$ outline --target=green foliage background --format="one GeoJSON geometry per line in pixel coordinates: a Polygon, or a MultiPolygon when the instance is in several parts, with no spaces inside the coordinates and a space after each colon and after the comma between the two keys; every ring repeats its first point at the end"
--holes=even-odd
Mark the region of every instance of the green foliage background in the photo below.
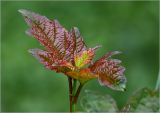
{"type": "MultiPolygon", "coordinates": [[[[16,112],[21,111],[27,111],[36,112],[42,111],[46,112],[59,111],[69,111],[68,85],[66,76],[54,72],[46,69],[34,58],[27,52],[28,49],[33,48],[42,48],[36,40],[26,35],[24,31],[28,28],[22,17],[17,10],[20,9],[28,9],[46,16],[51,19],[58,19],[62,25],[69,29],[74,26],[78,27],[88,47],[93,47],[97,45],[103,45],[98,51],[95,58],[96,59],[109,51],[119,50],[124,53],[115,58],[121,59],[126,69],[125,74],[128,80],[127,85],[127,92],[122,92],[114,91],[108,88],[100,86],[96,79],[88,82],[84,89],[89,89],[104,93],[105,94],[110,94],[117,102],[119,109],[125,104],[128,97],[136,90],[145,86],[154,89],[158,73],[158,50],[159,22],[158,1],[134,2],[124,1],[126,2],[114,2],[110,1],[106,2],[54,2],[49,1],[41,2],[21,2],[23,1],[15,2],[7,2],[3,1],[1,9],[2,39],[1,37],[2,55],[2,88],[1,86],[2,111],[12,111],[16,112]]],[[[80,98],[84,95],[83,91],[80,98]]]]}

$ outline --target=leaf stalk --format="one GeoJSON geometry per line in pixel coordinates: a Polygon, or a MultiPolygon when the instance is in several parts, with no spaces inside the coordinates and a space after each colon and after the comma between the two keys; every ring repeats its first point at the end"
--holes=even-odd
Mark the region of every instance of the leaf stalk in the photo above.
{"type": "Polygon", "coordinates": [[[70,78],[72,77],[68,77],[69,87],[69,93],[70,107],[70,112],[75,112],[76,110],[76,106],[78,99],[80,93],[83,86],[84,85],[80,83],[80,85],[79,85],[77,90],[77,80],[75,79],[70,78]]]}

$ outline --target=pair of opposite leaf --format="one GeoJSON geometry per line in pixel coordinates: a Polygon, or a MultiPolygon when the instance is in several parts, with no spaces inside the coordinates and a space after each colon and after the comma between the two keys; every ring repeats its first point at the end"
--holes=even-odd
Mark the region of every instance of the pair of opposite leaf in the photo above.
{"type": "Polygon", "coordinates": [[[35,49],[30,49],[29,52],[41,62],[47,68],[54,71],[63,73],[71,78],[79,80],[82,84],[87,81],[94,78],[98,78],[99,81],[101,85],[107,86],[113,89],[118,90],[124,91],[126,82],[126,78],[123,74],[125,68],[120,65],[121,61],[116,59],[111,59],[111,56],[119,53],[118,51],[110,52],[106,54],[98,60],[93,63],[93,61],[92,61],[96,51],[100,46],[95,46],[97,47],[87,49],[87,48],[79,31],[76,27],[74,27],[69,31],[68,31],[56,20],[50,20],[46,17],[27,10],[22,9],[18,11],[23,15],[25,20],[29,26],[30,27],[27,31],[26,33],[31,36],[35,37],[40,43],[42,45],[45,47],[45,50],[35,49]]]}

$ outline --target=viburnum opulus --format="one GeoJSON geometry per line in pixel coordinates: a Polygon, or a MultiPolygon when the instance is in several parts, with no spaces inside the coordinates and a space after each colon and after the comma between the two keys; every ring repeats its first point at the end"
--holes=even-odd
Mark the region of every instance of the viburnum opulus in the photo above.
{"type": "Polygon", "coordinates": [[[109,52],[96,61],[94,62],[93,63],[93,58],[95,54],[96,50],[101,46],[97,46],[93,48],[87,48],[79,31],[78,28],[74,27],[69,31],[68,31],[56,20],[50,20],[46,17],[27,10],[21,9],[19,11],[23,16],[25,20],[29,26],[29,28],[26,32],[28,35],[33,37],[38,40],[40,44],[44,46],[44,50],[38,49],[30,49],[29,52],[35,57],[48,69],[55,71],[59,73],[64,73],[68,78],[69,83],[70,101],[70,112],[75,111],[75,105],[77,102],[78,97],[82,87],[86,82],[92,79],[96,78],[102,86],[106,86],[112,89],[117,90],[124,91],[126,82],[126,79],[123,73],[125,69],[124,67],[120,65],[121,61],[117,59],[112,59],[111,56],[121,53],[117,51],[109,52]],[[79,82],[79,86],[77,89],[77,80],[79,82]]]}

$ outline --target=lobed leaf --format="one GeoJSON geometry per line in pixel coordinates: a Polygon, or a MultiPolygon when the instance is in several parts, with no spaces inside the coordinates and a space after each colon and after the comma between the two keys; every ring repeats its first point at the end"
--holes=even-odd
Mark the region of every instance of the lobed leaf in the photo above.
{"type": "Polygon", "coordinates": [[[56,20],[52,21],[47,18],[48,17],[42,16],[41,15],[25,10],[20,10],[20,11],[24,17],[26,21],[31,28],[27,31],[27,34],[29,34],[36,38],[47,50],[53,52],[59,56],[59,58],[63,58],[65,53],[65,49],[66,49],[68,45],[67,44],[67,40],[69,37],[68,31],[60,25],[58,21],[56,20]]]}
{"type": "Polygon", "coordinates": [[[52,20],[54,21],[49,20],[48,18],[27,10],[22,9],[18,11],[24,16],[24,17],[26,21],[31,28],[28,31],[27,29],[27,34],[34,37],[49,51],[57,55],[59,59],[65,59],[65,60],[73,63],[74,61],[74,54],[77,54],[82,51],[86,50],[86,46],[82,38],[78,29],[79,28],[74,27],[69,33],[62,25],[61,26],[57,20],[52,20]]]}
{"type": "Polygon", "coordinates": [[[117,90],[124,91],[126,86],[125,87],[126,82],[126,79],[124,75],[123,74],[124,70],[125,72],[125,68],[121,66],[120,65],[121,61],[116,59],[111,59],[111,56],[120,53],[116,51],[114,52],[110,52],[105,55],[94,63],[94,64],[90,66],[91,71],[96,74],[99,75],[98,79],[101,85],[106,86],[112,89],[117,90]]]}
{"type": "Polygon", "coordinates": [[[30,27],[27,31],[26,33],[30,36],[34,37],[45,47],[46,51],[35,49],[30,50],[30,51],[35,57],[39,59],[41,63],[45,65],[48,69],[54,70],[57,72],[61,72],[66,74],[76,79],[78,79],[82,82],[83,82],[92,78],[98,77],[100,83],[113,89],[120,90],[124,90],[126,81],[126,79],[123,75],[124,69],[125,68],[119,65],[121,61],[119,60],[114,59],[110,59],[111,56],[120,53],[117,51],[108,53],[98,60],[97,60],[93,65],[92,60],[95,54],[96,49],[100,47],[98,46],[94,47],[96,48],[89,48],[88,50],[78,29],[78,28],[74,27],[69,31],[68,31],[56,20],[50,20],[46,17],[27,10],[22,9],[18,11],[24,16],[25,20],[29,26],[30,27]],[[88,64],[90,64],[89,68],[81,68],[88,64]]]}

